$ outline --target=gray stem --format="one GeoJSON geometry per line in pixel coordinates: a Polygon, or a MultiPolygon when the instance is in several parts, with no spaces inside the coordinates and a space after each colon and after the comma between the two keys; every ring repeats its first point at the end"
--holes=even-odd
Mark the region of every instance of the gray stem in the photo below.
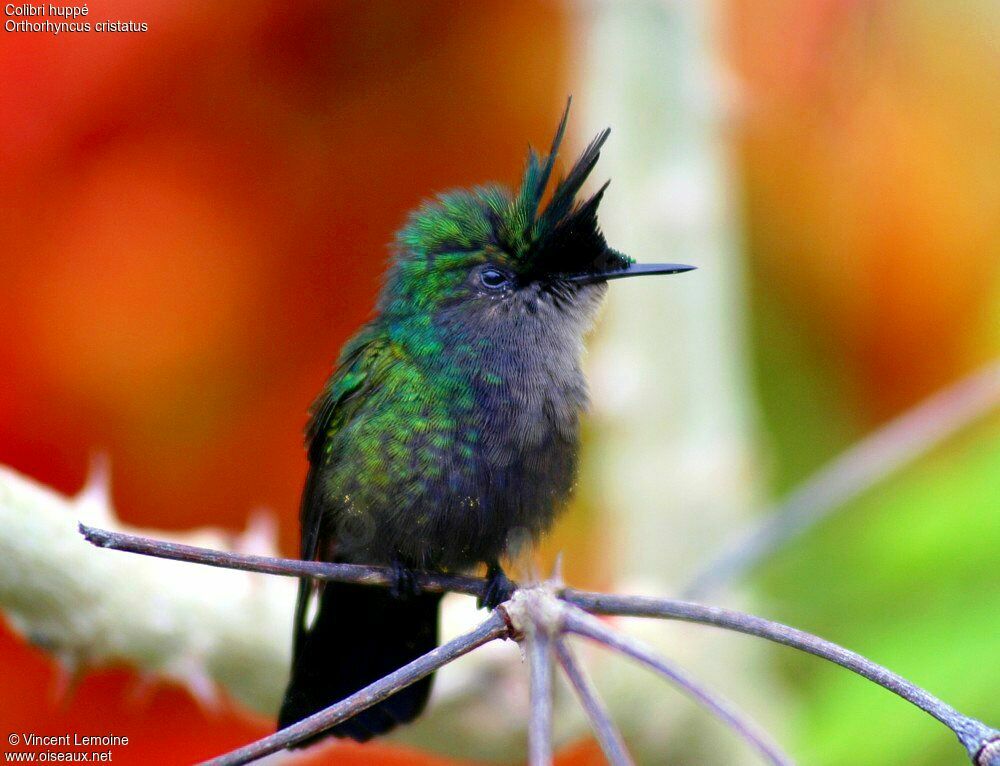
{"type": "Polygon", "coordinates": [[[568,608],[563,617],[563,626],[565,630],[588,638],[631,657],[646,665],[661,675],[712,713],[760,753],[766,761],[774,766],[793,766],[793,760],[782,751],[760,727],[720,696],[708,690],[689,676],[686,672],[659,656],[647,646],[640,642],[609,629],[598,620],[579,609],[568,608]]]}
{"type": "Polygon", "coordinates": [[[560,639],[555,642],[555,653],[562,669],[577,695],[599,744],[610,766],[632,766],[633,762],[618,728],[614,724],[609,711],[599,696],[591,680],[564,639],[560,639]]]}
{"type": "Polygon", "coordinates": [[[814,635],[776,622],[733,610],[677,600],[632,596],[619,596],[565,589],[561,594],[563,598],[589,612],[602,614],[673,619],[710,625],[763,638],[824,658],[875,682],[925,711],[944,724],[954,732],[973,760],[986,743],[1000,736],[1000,731],[962,714],[930,693],[895,673],[857,653],[814,635]]]}
{"type": "Polygon", "coordinates": [[[237,766],[248,763],[308,739],[385,699],[401,689],[421,679],[448,663],[480,646],[508,634],[508,626],[500,614],[495,612],[477,628],[438,647],[331,706],[290,726],[250,744],[205,762],[202,766],[237,766]]]}
{"type": "MultiPolygon", "coordinates": [[[[814,635],[776,622],[733,610],[674,599],[613,595],[563,588],[558,595],[564,601],[590,613],[672,619],[705,624],[766,639],[824,658],[875,682],[925,711],[954,732],[976,766],[1000,766],[1000,731],[962,713],[915,684],[857,653],[814,635]]],[[[240,570],[369,584],[374,586],[391,584],[391,572],[389,568],[301,561],[229,553],[92,528],[80,524],[81,533],[94,545],[152,556],[240,570]]],[[[429,590],[447,590],[478,596],[484,592],[484,579],[428,573],[416,573],[417,581],[429,590]]],[[[377,682],[381,685],[411,665],[377,682]]],[[[425,672],[429,672],[450,660],[445,659],[425,672]]],[[[358,695],[353,695],[336,708],[358,695]]],[[[475,647],[470,646],[456,656],[475,647]]],[[[434,651],[441,651],[452,642],[434,651]]],[[[495,614],[488,625],[498,618],[495,614]]]]}
{"type": "MultiPolygon", "coordinates": [[[[293,577],[309,576],[317,580],[329,580],[376,586],[392,585],[394,573],[391,567],[285,559],[265,556],[218,551],[199,547],[91,527],[81,523],[79,529],[84,538],[95,546],[171,560],[203,564],[209,566],[293,577]]],[[[454,592],[480,597],[485,593],[486,581],[480,578],[425,572],[414,572],[415,581],[423,591],[454,592]]]]}
{"type": "Polygon", "coordinates": [[[529,664],[530,686],[530,714],[528,732],[528,749],[530,766],[551,766],[553,757],[553,705],[551,636],[540,626],[536,623],[526,636],[526,648],[529,664]]]}

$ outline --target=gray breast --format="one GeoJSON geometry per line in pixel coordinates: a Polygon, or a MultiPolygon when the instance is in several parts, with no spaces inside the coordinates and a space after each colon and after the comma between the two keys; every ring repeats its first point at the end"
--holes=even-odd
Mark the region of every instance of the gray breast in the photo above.
{"type": "Polygon", "coordinates": [[[471,563],[501,556],[513,541],[535,539],[550,526],[555,516],[565,505],[576,478],[580,418],[588,403],[587,387],[581,368],[584,330],[589,326],[603,290],[595,292],[576,305],[555,306],[535,293],[524,295],[520,301],[496,304],[479,313],[464,311],[450,327],[456,341],[453,347],[476,348],[472,359],[465,359],[476,405],[473,417],[478,438],[470,484],[454,495],[452,510],[436,515],[436,537],[458,542],[471,563]]]}

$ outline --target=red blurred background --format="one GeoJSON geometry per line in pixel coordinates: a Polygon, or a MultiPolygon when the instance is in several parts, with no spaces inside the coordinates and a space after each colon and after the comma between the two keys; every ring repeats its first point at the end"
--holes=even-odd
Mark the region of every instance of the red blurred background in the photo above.
{"type": "MultiPolygon", "coordinates": [[[[79,490],[94,452],[112,456],[114,502],[129,524],[181,529],[208,524],[240,529],[254,507],[268,507],[278,516],[284,550],[296,549],[297,499],[305,467],[300,435],[309,403],[318,391],[342,342],[369,314],[393,233],[409,209],[430,191],[492,179],[515,181],[528,140],[546,142],[566,95],[566,27],[561,11],[543,4],[505,2],[459,13],[453,3],[131,3],[100,1],[88,17],[147,21],[147,34],[5,34],[0,54],[5,83],[0,92],[0,237],[5,245],[0,270],[4,331],[0,339],[0,461],[68,494],[79,490]]],[[[124,668],[89,672],[63,702],[55,699],[57,669],[48,657],[5,629],[0,632],[0,720],[8,730],[103,732],[128,735],[133,743],[115,754],[130,762],[192,762],[261,736],[273,725],[235,712],[206,713],[181,689],[147,688],[124,668]]],[[[373,763],[371,747],[356,762],[373,763]]]]}

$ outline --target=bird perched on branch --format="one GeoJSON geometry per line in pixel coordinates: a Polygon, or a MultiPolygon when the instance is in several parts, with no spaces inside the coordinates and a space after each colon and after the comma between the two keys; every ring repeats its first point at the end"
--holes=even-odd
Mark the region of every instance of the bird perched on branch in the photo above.
{"type": "MultiPolygon", "coordinates": [[[[581,202],[576,197],[598,160],[609,130],[599,133],[542,205],[566,126],[568,104],[547,156],[530,151],[522,182],[516,193],[494,185],[444,193],[415,211],[399,234],[375,316],[343,349],[336,369],[314,405],[307,433],[309,468],[301,504],[301,555],[303,559],[393,566],[396,574],[393,588],[301,580],[295,616],[293,666],[278,722],[281,729],[338,701],[436,647],[440,593],[419,593],[412,577],[413,570],[463,570],[485,563],[489,582],[483,605],[491,609],[509,597],[512,589],[499,561],[518,540],[534,540],[547,529],[572,490],[576,471],[580,418],[589,398],[581,366],[584,339],[611,280],[630,276],[679,273],[694,267],[672,264],[641,265],[608,246],[598,224],[597,210],[608,184],[581,202]]],[[[432,683],[428,677],[330,729],[330,735],[364,741],[414,719],[424,708],[432,683]]]]}

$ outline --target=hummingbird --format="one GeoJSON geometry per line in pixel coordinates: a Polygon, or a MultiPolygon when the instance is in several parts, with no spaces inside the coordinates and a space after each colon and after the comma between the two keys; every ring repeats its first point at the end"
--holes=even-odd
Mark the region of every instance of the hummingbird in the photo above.
{"type": "MultiPolygon", "coordinates": [[[[333,373],[313,405],[305,436],[309,466],[300,508],[301,559],[388,566],[394,572],[392,588],[301,579],[295,613],[292,669],[277,724],[281,729],[337,702],[437,646],[440,593],[421,592],[415,585],[414,571],[466,571],[485,563],[488,583],[479,605],[492,609],[510,597],[514,588],[499,562],[543,534],[566,503],[575,482],[581,417],[588,405],[588,389],[581,366],[584,342],[612,279],[681,272],[695,267],[678,264],[641,264],[608,246],[598,222],[598,209],[609,183],[584,199],[577,199],[611,131],[600,131],[543,203],[567,126],[568,102],[546,156],[530,149],[520,186],[514,191],[496,184],[443,193],[417,207],[398,234],[374,316],[343,348],[333,373]]],[[[326,734],[363,742],[416,718],[426,705],[433,679],[429,676],[331,728],[326,734]]]]}

